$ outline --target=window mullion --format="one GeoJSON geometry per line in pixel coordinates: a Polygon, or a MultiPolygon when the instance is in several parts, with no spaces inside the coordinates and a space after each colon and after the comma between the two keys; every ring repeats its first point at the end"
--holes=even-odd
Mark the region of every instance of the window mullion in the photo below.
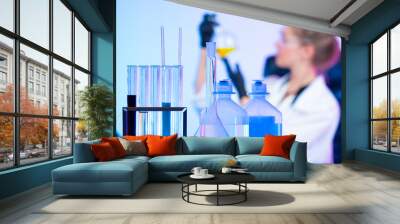
{"type": "MultiPolygon", "coordinates": [[[[72,11],[71,21],[72,25],[72,30],[71,34],[72,36],[71,41],[72,41],[71,45],[72,47],[71,51],[73,67],[72,65],[71,69],[71,85],[72,97],[71,114],[72,112],[71,117],[75,118],[75,18],[75,13],[76,12],[72,11]]],[[[72,121],[71,140],[71,145],[72,155],[74,154],[75,132],[76,120],[72,121]]]]}
{"type": "MultiPolygon", "coordinates": [[[[389,118],[393,117],[391,115],[391,75],[390,72],[387,76],[387,99],[387,108],[388,112],[387,114],[388,118],[389,118]]],[[[389,29],[387,33],[387,71],[391,70],[390,69],[390,34],[391,36],[390,29],[389,29]]],[[[390,119],[387,123],[387,134],[388,146],[387,151],[390,152],[391,152],[391,142],[392,144],[391,137],[391,125],[392,121],[390,119]]]]}
{"type": "MultiPolygon", "coordinates": [[[[14,74],[14,112],[18,114],[20,111],[20,104],[19,106],[20,95],[20,43],[18,38],[14,38],[14,69],[13,67],[14,74]]],[[[14,141],[14,166],[20,166],[20,155],[19,151],[20,147],[20,117],[14,117],[14,127],[13,131],[14,131],[13,137],[14,141]]],[[[20,19],[19,15],[20,9],[20,0],[14,0],[14,29],[18,36],[19,35],[20,29],[20,19]]]]}
{"type": "MultiPolygon", "coordinates": [[[[53,121],[51,116],[53,115],[53,92],[52,94],[53,86],[53,59],[52,55],[49,55],[49,63],[48,80],[49,86],[48,84],[48,89],[49,95],[48,93],[49,101],[49,108],[48,112],[50,116],[48,120],[48,140],[49,144],[48,145],[49,159],[53,158],[53,127],[53,121]]],[[[53,0],[49,0],[49,48],[50,52],[53,52],[53,0]]]]}

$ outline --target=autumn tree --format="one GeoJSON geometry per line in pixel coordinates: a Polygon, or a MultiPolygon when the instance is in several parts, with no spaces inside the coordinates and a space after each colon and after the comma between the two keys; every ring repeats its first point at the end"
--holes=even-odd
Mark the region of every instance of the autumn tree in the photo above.
{"type": "MultiPolygon", "coordinates": [[[[386,139],[387,133],[387,121],[376,121],[378,122],[374,122],[373,128],[373,132],[374,138],[377,138],[382,139],[382,138],[386,139]]],[[[378,106],[373,107],[373,118],[387,118],[389,113],[387,111],[387,102],[386,100],[379,102],[378,106]]],[[[400,137],[400,122],[395,120],[391,121],[391,134],[392,142],[398,142],[400,137]]],[[[391,102],[391,117],[398,118],[400,117],[400,100],[394,98],[391,102]]]]}
{"type": "MultiPolygon", "coordinates": [[[[43,118],[21,117],[20,120],[20,134],[19,138],[20,142],[20,148],[24,149],[26,145],[32,145],[34,146],[40,144],[43,146],[47,143],[49,126],[48,128],[48,118],[43,118]]],[[[12,149],[13,145],[13,116],[0,116],[0,148],[12,149]]],[[[48,108],[46,103],[38,105],[34,105],[33,101],[29,100],[29,96],[24,87],[20,87],[20,111],[24,114],[35,114],[46,115],[48,112],[48,108]]],[[[13,112],[14,102],[14,90],[13,85],[8,85],[5,92],[0,94],[0,110],[4,112],[13,112]]],[[[59,129],[55,124],[53,127],[53,138],[57,138],[59,134],[59,129]]],[[[57,109],[55,113],[58,113],[57,109]]]]}

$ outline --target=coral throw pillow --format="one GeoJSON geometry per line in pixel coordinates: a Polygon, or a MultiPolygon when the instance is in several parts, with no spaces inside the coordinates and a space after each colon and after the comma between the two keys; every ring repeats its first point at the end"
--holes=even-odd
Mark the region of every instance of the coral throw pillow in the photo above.
{"type": "Polygon", "coordinates": [[[117,157],[118,158],[124,157],[126,156],[126,152],[123,146],[120,142],[118,138],[116,137],[103,137],[101,140],[101,142],[106,142],[110,144],[114,150],[117,157]]]}
{"type": "Polygon", "coordinates": [[[116,159],[117,157],[113,148],[111,144],[107,142],[102,142],[104,143],[94,144],[91,145],[91,149],[97,161],[103,162],[104,161],[108,161],[116,159]]]}
{"type": "Polygon", "coordinates": [[[264,144],[262,149],[260,153],[260,155],[265,156],[278,156],[283,157],[287,159],[290,159],[290,149],[295,140],[296,136],[297,135],[276,136],[270,135],[266,135],[264,138],[264,144]]]}
{"type": "Polygon", "coordinates": [[[148,149],[148,156],[155,157],[155,156],[170,155],[174,155],[176,154],[176,150],[177,134],[170,136],[148,136],[146,141],[148,149]]]}

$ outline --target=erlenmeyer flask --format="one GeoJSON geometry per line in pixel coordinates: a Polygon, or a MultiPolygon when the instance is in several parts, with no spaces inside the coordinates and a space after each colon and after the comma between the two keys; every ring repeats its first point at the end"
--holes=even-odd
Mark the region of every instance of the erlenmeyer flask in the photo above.
{"type": "Polygon", "coordinates": [[[200,125],[198,129],[195,134],[195,136],[202,137],[225,137],[229,136],[223,125],[217,113],[217,107],[215,102],[209,107],[202,110],[200,117],[200,125]]]}

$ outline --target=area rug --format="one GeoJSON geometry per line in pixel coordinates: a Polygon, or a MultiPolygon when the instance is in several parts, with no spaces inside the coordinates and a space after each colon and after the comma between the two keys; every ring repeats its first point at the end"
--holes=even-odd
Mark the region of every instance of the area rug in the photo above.
{"type": "MultiPolygon", "coordinates": [[[[218,206],[209,206],[190,204],[182,200],[181,195],[181,185],[174,183],[151,183],[145,185],[134,195],[130,197],[74,197],[70,196],[56,197],[55,200],[41,207],[36,213],[69,214],[95,214],[156,213],[360,213],[360,209],[358,205],[347,202],[333,193],[318,185],[314,184],[283,184],[279,183],[267,184],[263,183],[257,184],[248,184],[249,189],[247,201],[236,205],[218,206]]],[[[197,196],[190,196],[192,201],[199,203],[213,204],[216,201],[214,196],[201,197],[197,196]]],[[[229,197],[224,197],[222,203],[228,203],[241,198],[229,197]]],[[[207,185],[208,186],[201,185],[198,190],[209,190],[216,187],[207,185]]],[[[224,187],[227,189],[232,187],[224,187]]]]}

